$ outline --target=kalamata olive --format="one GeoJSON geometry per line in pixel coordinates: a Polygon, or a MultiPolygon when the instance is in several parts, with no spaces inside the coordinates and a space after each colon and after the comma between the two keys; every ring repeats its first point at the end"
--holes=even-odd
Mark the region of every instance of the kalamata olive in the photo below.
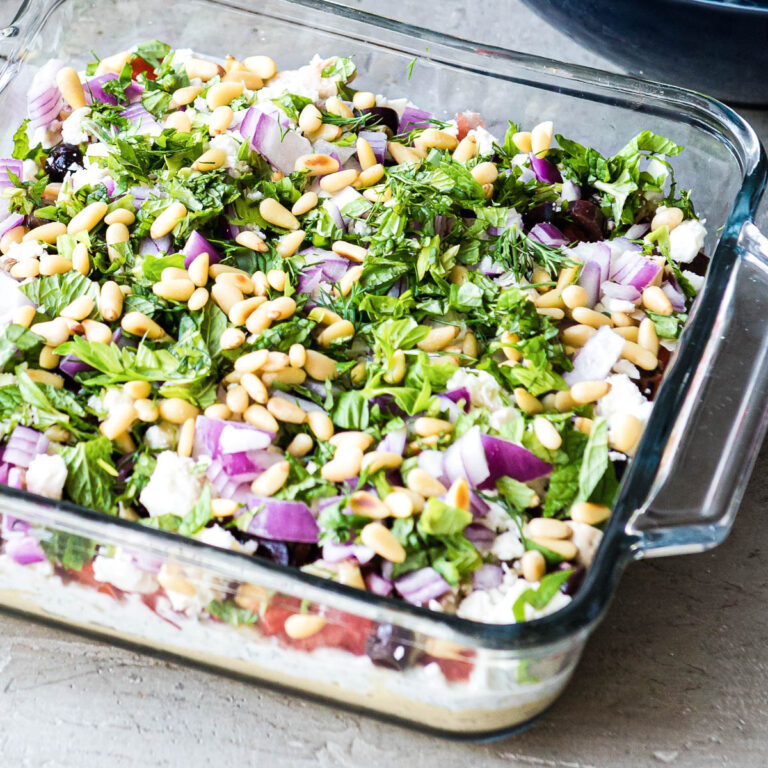
{"type": "Polygon", "coordinates": [[[290,564],[290,555],[288,545],[282,542],[258,538],[258,546],[256,554],[266,559],[279,564],[287,566],[290,564]]]}
{"type": "Polygon", "coordinates": [[[706,274],[710,261],[709,257],[701,250],[697,255],[685,268],[695,274],[702,276],[706,274]]]}
{"type": "Polygon", "coordinates": [[[572,569],[573,571],[567,580],[561,585],[560,590],[563,594],[571,596],[578,590],[582,583],[586,574],[586,570],[583,566],[568,562],[563,562],[558,566],[558,570],[572,569]]]}
{"type": "Polygon", "coordinates": [[[306,543],[296,543],[291,545],[290,550],[290,564],[294,567],[299,568],[310,562],[316,561],[320,556],[320,551],[317,545],[306,543]]]}
{"type": "Polygon", "coordinates": [[[45,164],[45,170],[51,182],[59,182],[63,181],[66,174],[70,170],[73,165],[80,168],[83,168],[83,161],[82,154],[76,145],[62,143],[55,146],[51,149],[45,164]]]}
{"type": "Polygon", "coordinates": [[[569,242],[581,242],[588,241],[588,238],[582,229],[575,224],[570,222],[566,222],[560,225],[560,229],[569,242]]]}
{"type": "Polygon", "coordinates": [[[411,632],[403,628],[389,624],[378,624],[376,632],[368,637],[366,643],[366,653],[374,664],[396,670],[402,670],[408,666],[414,651],[413,644],[413,636],[411,632]]]}
{"type": "Polygon", "coordinates": [[[660,346],[657,355],[659,365],[655,371],[641,371],[639,386],[640,391],[649,399],[655,399],[657,392],[663,378],[663,373],[669,362],[671,354],[665,347],[660,346]]]}
{"type": "Polygon", "coordinates": [[[523,220],[526,231],[536,224],[544,222],[552,222],[555,217],[555,208],[552,202],[547,201],[539,204],[532,208],[523,215],[523,220]]]}
{"type": "Polygon", "coordinates": [[[573,221],[585,234],[589,241],[599,241],[604,239],[604,230],[605,218],[603,213],[597,205],[587,200],[576,200],[568,204],[567,214],[573,221]]]}
{"type": "Polygon", "coordinates": [[[383,125],[390,130],[393,135],[397,134],[399,125],[399,115],[394,109],[387,107],[372,107],[360,110],[355,110],[354,114],[359,117],[363,115],[370,114],[376,115],[380,118],[377,124],[383,125]]]}

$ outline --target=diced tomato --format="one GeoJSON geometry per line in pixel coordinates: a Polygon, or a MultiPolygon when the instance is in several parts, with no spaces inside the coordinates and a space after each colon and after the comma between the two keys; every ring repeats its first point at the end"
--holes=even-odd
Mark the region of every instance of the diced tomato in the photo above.
{"type": "Polygon", "coordinates": [[[156,78],[153,67],[139,56],[135,56],[131,62],[132,70],[132,79],[135,81],[140,73],[145,73],[148,80],[155,80],[156,78]]]}
{"type": "Polygon", "coordinates": [[[88,564],[78,571],[68,571],[69,575],[84,586],[88,586],[94,588],[99,592],[108,595],[117,601],[122,598],[123,592],[106,582],[100,582],[95,579],[92,564],[88,564]]]}
{"type": "Polygon", "coordinates": [[[284,607],[284,603],[289,600],[281,600],[281,606],[269,605],[259,620],[259,627],[264,635],[268,636],[277,635],[282,635],[287,638],[284,634],[284,625],[287,618],[300,610],[300,603],[297,599],[295,609],[284,607]]]}
{"type": "Polygon", "coordinates": [[[485,127],[480,114],[476,112],[467,111],[469,112],[466,112],[457,113],[456,118],[458,129],[458,133],[457,138],[460,140],[466,137],[469,130],[481,127],[485,127]]]}
{"type": "Polygon", "coordinates": [[[469,660],[453,659],[433,657],[426,654],[421,657],[421,663],[426,664],[433,662],[437,663],[447,681],[452,682],[466,681],[469,677],[474,664],[469,660]]]}

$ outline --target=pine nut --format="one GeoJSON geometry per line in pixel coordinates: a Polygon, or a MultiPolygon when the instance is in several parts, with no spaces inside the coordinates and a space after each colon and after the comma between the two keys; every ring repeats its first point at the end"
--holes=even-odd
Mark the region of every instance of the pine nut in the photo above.
{"type": "Polygon", "coordinates": [[[482,185],[494,183],[498,177],[498,170],[495,164],[487,161],[486,162],[482,162],[472,168],[471,173],[476,182],[482,185]]]}
{"type": "Polygon", "coordinates": [[[312,133],[319,130],[322,126],[322,114],[314,104],[307,104],[302,110],[299,116],[298,125],[304,133],[312,133]]]}
{"type": "Polygon", "coordinates": [[[112,334],[111,330],[108,325],[98,321],[86,319],[82,321],[85,338],[89,341],[103,343],[107,344],[111,342],[112,334]]]}
{"type": "Polygon", "coordinates": [[[191,279],[195,286],[202,287],[206,286],[208,280],[209,260],[209,253],[203,252],[196,256],[190,264],[188,268],[188,273],[189,279],[191,279]]]}
{"type": "Polygon", "coordinates": [[[671,315],[674,311],[670,300],[664,292],[659,286],[649,286],[642,291],[642,301],[644,306],[652,312],[664,315],[671,315]]]}
{"type": "Polygon", "coordinates": [[[332,251],[355,262],[363,262],[367,253],[367,249],[352,243],[340,240],[337,240],[332,245],[332,251]]]}
{"type": "Polygon", "coordinates": [[[352,118],[354,115],[353,111],[342,101],[337,96],[332,96],[327,98],[325,104],[326,111],[331,114],[347,118],[352,118]]]}
{"type": "Polygon", "coordinates": [[[285,484],[288,478],[290,471],[290,465],[288,461],[283,461],[272,465],[261,473],[251,484],[251,491],[256,495],[266,497],[271,497],[281,489],[285,484]]]}
{"type": "Polygon", "coordinates": [[[72,262],[57,254],[46,254],[40,258],[38,269],[40,275],[45,276],[61,274],[71,271],[73,267],[72,262]]]}
{"type": "Polygon", "coordinates": [[[171,301],[186,302],[190,299],[195,290],[195,287],[192,281],[188,279],[175,279],[155,283],[152,290],[154,294],[160,297],[171,301]]]}
{"type": "Polygon", "coordinates": [[[209,265],[209,277],[215,280],[217,280],[224,275],[239,275],[247,278],[250,276],[249,273],[238,268],[218,263],[209,265]]]}
{"type": "Polygon", "coordinates": [[[221,498],[213,498],[211,501],[211,513],[214,518],[221,519],[234,517],[239,508],[239,504],[236,500],[221,498]]]}
{"type": "Polygon", "coordinates": [[[531,132],[518,132],[512,135],[512,142],[521,153],[527,154],[532,152],[532,137],[531,132]]]}
{"type": "Polygon", "coordinates": [[[350,496],[349,503],[349,508],[353,514],[376,520],[384,519],[389,516],[390,512],[388,507],[376,496],[371,493],[364,491],[357,491],[350,496]]]}
{"type": "Polygon", "coordinates": [[[57,202],[63,184],[58,182],[54,182],[46,185],[42,195],[42,199],[48,202],[53,203],[57,202]]]}
{"type": "Polygon", "coordinates": [[[355,329],[352,323],[347,320],[341,320],[325,328],[317,337],[317,342],[322,346],[327,347],[331,345],[334,341],[345,340],[353,338],[355,334],[355,329]]]}
{"type": "Polygon", "coordinates": [[[299,228],[299,223],[296,217],[276,200],[272,198],[264,198],[259,205],[259,211],[262,217],[269,223],[281,228],[291,230],[295,230],[299,228]]]}
{"type": "Polygon", "coordinates": [[[583,347],[587,342],[596,332],[596,328],[590,325],[585,325],[581,324],[568,327],[561,331],[561,339],[564,344],[575,347],[583,347]]]}
{"type": "Polygon", "coordinates": [[[40,368],[45,369],[52,369],[56,368],[60,360],[60,356],[53,352],[53,347],[46,345],[44,345],[41,349],[38,360],[40,368]]]}
{"type": "Polygon", "coordinates": [[[277,66],[273,59],[265,55],[256,55],[245,58],[242,63],[244,67],[258,75],[263,80],[268,80],[276,74],[277,70],[277,66]]]}
{"type": "Polygon", "coordinates": [[[299,342],[291,345],[289,352],[289,359],[291,367],[299,368],[303,368],[306,362],[307,356],[306,350],[299,342]]]}
{"type": "Polygon", "coordinates": [[[252,274],[252,282],[253,292],[258,296],[267,296],[269,287],[269,283],[264,272],[260,270],[258,270],[252,274]]]}
{"type": "Polygon", "coordinates": [[[191,86],[183,87],[178,89],[172,93],[172,104],[177,107],[189,105],[199,96],[202,91],[202,87],[192,85],[191,86]]]}
{"type": "Polygon", "coordinates": [[[59,317],[51,321],[35,323],[30,326],[31,331],[44,338],[48,345],[55,348],[67,341],[71,332],[65,319],[59,317]]]}
{"type": "Polygon", "coordinates": [[[446,503],[457,508],[469,511],[471,501],[469,485],[465,478],[457,478],[452,484],[448,490],[446,496],[446,503]]]}
{"type": "Polygon", "coordinates": [[[309,376],[318,381],[322,381],[335,378],[338,374],[336,360],[314,350],[307,349],[304,368],[309,376]]]}
{"type": "Polygon", "coordinates": [[[569,309],[573,309],[577,307],[586,307],[589,301],[587,292],[584,288],[578,285],[570,285],[563,290],[562,295],[563,302],[569,309]]]}
{"type": "Polygon", "coordinates": [[[540,413],[543,411],[543,407],[540,401],[529,393],[522,387],[519,387],[514,389],[513,393],[516,404],[519,409],[530,415],[540,413]]]}
{"type": "Polygon", "coordinates": [[[598,525],[608,519],[611,514],[611,509],[606,506],[594,504],[586,502],[579,502],[571,506],[570,513],[571,519],[575,522],[591,525],[598,525]]]}
{"type": "Polygon", "coordinates": [[[396,384],[402,381],[406,373],[406,366],[405,355],[403,350],[398,349],[393,352],[389,370],[385,373],[383,378],[387,383],[396,384]]]}
{"type": "Polygon", "coordinates": [[[572,541],[565,539],[558,539],[546,537],[530,537],[530,541],[537,545],[557,554],[565,560],[573,560],[578,554],[578,548],[572,541]]]}
{"type": "Polygon", "coordinates": [[[170,128],[183,133],[191,133],[192,127],[190,117],[184,112],[177,111],[172,113],[165,118],[164,124],[166,128],[170,128]]]}
{"type": "Polygon", "coordinates": [[[202,287],[200,288],[196,288],[187,303],[189,311],[199,311],[206,305],[209,299],[209,293],[207,289],[202,287]]]}
{"type": "Polygon", "coordinates": [[[548,450],[554,451],[559,449],[562,444],[562,437],[551,421],[538,415],[533,421],[533,429],[536,436],[540,443],[548,450]]]}
{"type": "Polygon", "coordinates": [[[444,131],[433,128],[427,128],[422,131],[414,143],[425,149],[436,148],[443,150],[454,151],[457,147],[459,142],[456,137],[444,131]]]}
{"type": "MultiPolygon", "coordinates": [[[[267,388],[261,379],[254,373],[244,373],[240,380],[242,386],[253,401],[259,404],[266,404],[269,398],[267,388]]],[[[247,410],[244,407],[243,411],[247,410]]]]}
{"type": "Polygon", "coordinates": [[[138,336],[145,336],[152,340],[157,340],[165,337],[165,331],[154,321],[146,315],[137,311],[132,311],[122,317],[121,326],[124,331],[130,334],[138,336]]]}
{"type": "Polygon", "coordinates": [[[563,319],[565,315],[564,310],[557,308],[537,308],[537,313],[540,315],[550,317],[554,319],[559,320],[563,319]]]}
{"type": "Polygon", "coordinates": [[[135,399],[134,405],[138,419],[145,423],[153,423],[157,421],[159,417],[159,409],[151,400],[144,398],[135,399]]]}
{"type": "Polygon", "coordinates": [[[419,163],[422,159],[421,156],[415,149],[396,142],[387,142],[387,149],[397,164],[419,163]]]}
{"type": "Polygon", "coordinates": [[[547,518],[541,517],[532,519],[526,525],[526,535],[531,538],[535,538],[570,539],[572,535],[572,529],[564,522],[554,518],[547,518]]]}
{"type": "Polygon", "coordinates": [[[476,335],[470,331],[466,331],[462,346],[462,353],[468,357],[473,358],[478,358],[478,345],[476,335]]]}
{"type": "Polygon", "coordinates": [[[76,234],[82,231],[90,232],[94,228],[95,228],[106,214],[108,206],[105,202],[98,201],[88,205],[72,218],[67,226],[67,232],[70,234],[76,234]]]}
{"type": "Polygon", "coordinates": [[[225,398],[225,402],[228,408],[235,414],[241,414],[245,412],[249,405],[249,396],[247,390],[242,386],[238,384],[233,384],[227,391],[225,398]]]}
{"type": "Polygon", "coordinates": [[[622,353],[622,357],[641,369],[650,371],[655,370],[658,366],[658,361],[657,356],[650,351],[631,341],[626,341],[622,353]]]}
{"type": "Polygon", "coordinates": [[[100,425],[100,432],[111,440],[115,440],[118,436],[126,432],[131,426],[136,417],[136,411],[133,403],[119,402],[112,408],[108,417],[100,425]]]}
{"type": "Polygon", "coordinates": [[[342,296],[346,296],[351,292],[353,287],[361,278],[363,271],[363,267],[358,265],[349,269],[338,282],[338,289],[342,296]]]}
{"type": "Polygon", "coordinates": [[[334,194],[351,185],[357,181],[359,173],[353,169],[346,169],[348,170],[338,171],[323,176],[320,181],[320,185],[323,190],[330,194],[334,194]]]}
{"type": "Polygon", "coordinates": [[[304,230],[298,229],[283,236],[278,243],[276,247],[278,254],[284,258],[294,255],[304,241],[305,235],[304,230]]]}
{"type": "Polygon", "coordinates": [[[450,432],[453,428],[452,423],[442,419],[427,417],[418,417],[413,425],[414,432],[418,435],[424,437],[432,435],[441,435],[450,432]]]}
{"type": "Polygon", "coordinates": [[[576,403],[571,396],[569,391],[558,391],[555,395],[554,402],[554,406],[557,411],[562,413],[571,411],[576,407],[576,403]]]}
{"type": "Polygon", "coordinates": [[[361,431],[343,431],[335,434],[328,440],[330,444],[339,449],[349,447],[357,448],[361,453],[367,450],[373,442],[373,437],[368,433],[361,431]]]}
{"type": "Polygon", "coordinates": [[[297,458],[301,458],[311,452],[314,446],[313,440],[311,436],[305,433],[297,433],[294,437],[286,450],[288,454],[297,458]]]}
{"type": "Polygon", "coordinates": [[[291,209],[291,213],[296,216],[303,215],[316,207],[319,201],[316,192],[308,191],[301,195],[301,196],[293,205],[291,209]]]}
{"type": "Polygon", "coordinates": [[[150,228],[150,237],[153,239],[158,239],[171,232],[174,228],[187,214],[187,208],[180,202],[177,201],[172,203],[163,211],[159,215],[153,222],[150,228]]]}
{"type": "Polygon", "coordinates": [[[628,341],[634,342],[638,342],[639,328],[636,326],[625,326],[613,329],[615,333],[616,333],[628,341]]]}
{"type": "Polygon", "coordinates": [[[285,320],[291,317],[295,312],[296,308],[296,304],[295,300],[289,297],[283,296],[268,302],[264,305],[267,309],[269,318],[273,321],[280,320],[285,320]]]}
{"type": "Polygon", "coordinates": [[[611,383],[604,381],[582,381],[573,385],[570,390],[570,395],[577,404],[585,404],[593,402],[607,395],[611,388],[611,383]]]}
{"type": "Polygon", "coordinates": [[[325,464],[321,469],[321,475],[327,482],[342,482],[358,475],[361,470],[363,458],[363,454],[361,450],[352,444],[339,447],[336,451],[333,459],[325,464]]]}
{"type": "Polygon", "coordinates": [[[77,243],[74,248],[72,254],[72,267],[86,277],[90,273],[90,259],[86,245],[83,243],[77,243]]]}
{"type": "Polygon", "coordinates": [[[670,232],[683,221],[683,211],[678,208],[672,207],[670,208],[662,208],[658,209],[653,218],[651,225],[651,231],[654,231],[665,225],[670,232]]]}
{"type": "Polygon", "coordinates": [[[391,188],[384,188],[381,184],[376,187],[363,190],[362,195],[371,202],[378,203],[382,203],[386,202],[392,198],[391,188]]]}
{"type": "Polygon", "coordinates": [[[60,235],[66,234],[67,228],[63,223],[57,222],[52,222],[34,228],[28,231],[22,238],[22,242],[36,241],[51,244],[55,244],[57,239],[60,235]]]}
{"type": "Polygon", "coordinates": [[[29,305],[24,305],[26,306],[19,307],[15,310],[12,317],[12,321],[14,324],[29,328],[36,314],[36,307],[29,305]]]}
{"type": "Polygon", "coordinates": [[[527,550],[521,559],[521,567],[523,578],[529,582],[540,582],[546,572],[546,561],[543,555],[537,550],[527,550]]]}
{"type": "Polygon", "coordinates": [[[146,381],[137,380],[126,382],[123,386],[123,392],[134,400],[144,399],[148,398],[151,392],[151,384],[146,381]]]}
{"type": "Polygon", "coordinates": [[[459,331],[458,327],[451,325],[442,325],[434,327],[430,330],[426,337],[417,344],[418,348],[428,353],[440,351],[456,338],[459,331]]]}
{"type": "Polygon", "coordinates": [[[385,497],[384,502],[389,512],[392,517],[404,519],[412,516],[416,510],[411,495],[400,490],[395,490],[385,497]]]}
{"type": "Polygon", "coordinates": [[[0,240],[0,251],[4,255],[8,253],[12,244],[18,243],[22,242],[24,237],[29,231],[25,226],[17,226],[5,233],[0,240]]]}
{"type": "Polygon", "coordinates": [[[205,409],[204,413],[205,417],[225,420],[229,419],[232,415],[230,410],[225,403],[214,403],[205,409]]]}
{"type": "Polygon", "coordinates": [[[234,366],[236,371],[243,373],[254,372],[260,369],[268,362],[269,351],[265,349],[261,349],[247,353],[239,357],[235,362],[234,366]]]}
{"type": "Polygon", "coordinates": [[[342,584],[359,589],[365,590],[366,586],[359,567],[353,560],[343,560],[337,564],[337,580],[342,584]]]}
{"type": "Polygon", "coordinates": [[[206,96],[206,102],[210,110],[214,111],[217,107],[229,105],[235,99],[242,95],[244,90],[244,82],[221,82],[210,87],[206,96]]]}
{"type": "Polygon", "coordinates": [[[294,167],[295,171],[308,171],[308,176],[312,177],[332,175],[340,171],[339,161],[331,155],[317,153],[301,155],[296,159],[294,167]]]}
{"type": "Polygon", "coordinates": [[[406,555],[405,550],[389,529],[379,522],[372,522],[363,527],[360,533],[360,537],[363,544],[374,550],[378,555],[391,562],[399,563],[404,562],[406,555]]]}
{"type": "Polygon", "coordinates": [[[251,294],[253,291],[253,282],[250,275],[237,272],[225,272],[217,276],[215,280],[216,284],[231,285],[235,287],[244,294],[251,294]]]}
{"type": "Polygon", "coordinates": [[[220,135],[226,132],[234,118],[234,112],[230,106],[223,105],[216,108],[213,112],[209,120],[209,133],[214,136],[220,135]]]}
{"type": "Polygon", "coordinates": [[[453,161],[461,163],[465,163],[474,158],[477,154],[477,140],[472,136],[465,136],[459,143],[452,155],[453,161]]]}
{"type": "Polygon", "coordinates": [[[195,430],[196,418],[188,418],[181,426],[178,432],[177,449],[177,454],[182,457],[190,457],[193,449],[195,436],[195,430]]]}
{"type": "Polygon", "coordinates": [[[241,300],[233,305],[230,309],[228,314],[228,318],[234,325],[239,326],[245,325],[251,314],[260,306],[266,302],[266,298],[262,296],[257,296],[241,300]]]}
{"type": "Polygon", "coordinates": [[[323,617],[317,615],[303,614],[293,614],[286,619],[284,625],[285,634],[290,638],[300,640],[316,635],[324,628],[326,621],[323,617]]]}
{"type": "Polygon", "coordinates": [[[289,367],[290,363],[289,356],[285,353],[273,350],[268,352],[267,359],[263,365],[261,370],[268,372],[274,372],[282,370],[289,367]]]}
{"type": "Polygon", "coordinates": [[[83,86],[75,69],[71,67],[64,67],[56,74],[56,82],[62,97],[66,103],[70,106],[73,111],[86,106],[86,100],[83,86]]]}
{"type": "Polygon", "coordinates": [[[358,189],[368,188],[379,183],[385,174],[384,166],[378,163],[360,172],[354,186],[358,189]]]}
{"type": "Polygon", "coordinates": [[[550,120],[537,124],[532,130],[530,139],[531,143],[531,152],[539,158],[545,157],[548,153],[554,133],[554,125],[550,120]]]}
{"type": "Polygon", "coordinates": [[[189,275],[186,269],[174,267],[167,267],[162,270],[160,280],[163,281],[179,279],[189,279],[189,275]]]}
{"type": "Polygon", "coordinates": [[[267,410],[279,421],[296,424],[303,424],[307,418],[306,412],[294,403],[286,399],[277,397],[273,397],[268,400],[266,406],[267,410]]]}
{"type": "Polygon", "coordinates": [[[243,419],[248,423],[262,430],[275,433],[279,428],[279,424],[273,415],[263,405],[257,404],[251,404],[243,415],[243,419]]]}
{"type": "MultiPolygon", "coordinates": [[[[259,90],[263,85],[262,79],[256,74],[247,70],[238,68],[233,68],[223,78],[222,82],[233,82],[242,83],[244,87],[251,91],[259,90]]],[[[221,107],[217,107],[219,110],[221,107]]]]}
{"type": "Polygon", "coordinates": [[[587,435],[591,434],[593,423],[592,419],[587,418],[583,417],[578,417],[574,419],[574,427],[579,431],[587,435]]]}
{"type": "Polygon", "coordinates": [[[334,435],[334,426],[332,420],[326,413],[318,411],[312,411],[307,414],[307,422],[310,429],[318,441],[327,441],[334,435]]]}
{"type": "Polygon", "coordinates": [[[243,294],[238,288],[230,284],[216,282],[211,289],[211,296],[213,300],[222,311],[228,315],[233,306],[239,302],[243,301],[243,294]]]}
{"type": "Polygon", "coordinates": [[[132,225],[135,221],[135,213],[124,208],[116,208],[116,209],[107,214],[104,218],[105,223],[108,225],[115,223],[121,223],[127,226],[132,225]]]}
{"type": "Polygon", "coordinates": [[[100,60],[95,73],[97,76],[109,73],[120,74],[126,63],[130,62],[131,54],[127,51],[123,51],[100,60]]]}
{"type": "Polygon", "coordinates": [[[611,416],[609,424],[609,442],[613,448],[623,453],[630,455],[639,441],[643,431],[643,425],[641,421],[634,416],[628,413],[616,413],[611,416]]]}
{"type": "Polygon", "coordinates": [[[574,320],[578,323],[590,326],[594,328],[598,328],[605,325],[610,327],[613,323],[609,317],[586,307],[577,307],[573,309],[571,314],[574,320]]]}
{"type": "Polygon", "coordinates": [[[445,494],[447,490],[445,486],[428,472],[417,466],[409,472],[406,478],[406,486],[411,490],[426,498],[438,496],[445,494]]]}
{"type": "Polygon", "coordinates": [[[522,353],[518,350],[509,345],[517,344],[520,340],[518,335],[507,331],[504,331],[501,335],[500,340],[503,345],[502,347],[502,351],[506,358],[514,362],[518,362],[522,360],[522,353]]]}
{"type": "Polygon", "coordinates": [[[94,302],[89,296],[83,295],[76,299],[64,308],[61,312],[61,316],[70,319],[77,321],[81,321],[88,317],[94,308],[94,302]]]}
{"type": "Polygon", "coordinates": [[[651,319],[646,317],[641,322],[639,327],[636,342],[642,347],[658,357],[659,345],[659,340],[656,332],[654,323],[651,319]]]}
{"type": "Polygon", "coordinates": [[[213,148],[208,150],[196,159],[192,165],[192,170],[200,172],[217,170],[225,165],[227,158],[226,153],[222,150],[217,148],[213,148]]]}
{"type": "Polygon", "coordinates": [[[358,137],[356,143],[356,151],[360,165],[363,171],[368,169],[377,165],[378,161],[369,142],[364,138],[358,137]]]}
{"type": "Polygon", "coordinates": [[[24,258],[12,265],[10,273],[13,278],[20,280],[37,277],[40,273],[40,263],[37,259],[31,258],[24,258]]]}

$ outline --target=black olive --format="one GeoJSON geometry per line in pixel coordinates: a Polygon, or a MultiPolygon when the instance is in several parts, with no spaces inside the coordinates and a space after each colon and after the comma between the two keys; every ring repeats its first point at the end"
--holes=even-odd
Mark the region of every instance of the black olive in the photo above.
{"type": "Polygon", "coordinates": [[[604,215],[598,206],[589,201],[583,200],[578,200],[568,203],[567,213],[573,221],[585,234],[588,241],[600,241],[604,239],[604,229],[605,219],[604,215]]]}
{"type": "Polygon", "coordinates": [[[290,563],[293,567],[300,568],[308,563],[316,561],[320,556],[320,551],[317,545],[306,543],[294,543],[290,549],[290,563]]]}
{"type": "Polygon", "coordinates": [[[574,564],[569,562],[564,562],[559,565],[558,570],[573,569],[573,571],[567,580],[561,586],[560,591],[565,594],[571,596],[576,592],[583,582],[587,570],[583,566],[574,564]]]}
{"type": "Polygon", "coordinates": [[[555,209],[552,202],[544,202],[535,206],[523,215],[524,225],[527,231],[536,224],[544,222],[551,223],[555,216],[555,209]]]}
{"type": "Polygon", "coordinates": [[[290,555],[287,543],[267,539],[257,538],[258,546],[256,554],[266,559],[279,564],[287,566],[290,562],[290,555]]]}
{"type": "Polygon", "coordinates": [[[354,114],[358,117],[368,114],[377,115],[380,119],[376,125],[384,125],[394,135],[398,133],[399,121],[399,115],[395,110],[388,107],[372,107],[359,110],[355,110],[354,114]]]}
{"type": "Polygon", "coordinates": [[[366,653],[374,664],[396,670],[403,670],[408,666],[414,653],[413,640],[413,633],[403,628],[389,624],[378,624],[375,634],[369,636],[366,642],[366,653]]]}
{"type": "Polygon", "coordinates": [[[79,168],[83,168],[83,161],[82,154],[76,145],[62,143],[53,147],[50,152],[46,161],[45,170],[51,182],[59,182],[63,181],[66,174],[70,170],[73,165],[79,168]]]}

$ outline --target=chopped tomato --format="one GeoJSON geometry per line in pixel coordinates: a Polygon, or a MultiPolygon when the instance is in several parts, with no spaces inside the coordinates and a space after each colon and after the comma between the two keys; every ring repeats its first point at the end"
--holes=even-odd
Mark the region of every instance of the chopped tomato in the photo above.
{"type": "Polygon", "coordinates": [[[452,682],[467,681],[474,664],[469,660],[441,658],[432,656],[425,654],[420,659],[421,663],[425,665],[431,662],[436,662],[440,668],[447,681],[452,682]]]}
{"type": "Polygon", "coordinates": [[[95,579],[92,564],[88,564],[78,571],[69,571],[70,576],[83,585],[95,588],[99,592],[108,595],[114,599],[119,601],[124,593],[107,582],[100,582],[95,579]]]}
{"type": "Polygon", "coordinates": [[[145,73],[148,80],[155,80],[156,78],[153,67],[139,56],[135,56],[131,62],[132,70],[132,79],[135,81],[140,73],[145,73]]]}
{"type": "Polygon", "coordinates": [[[469,130],[481,127],[485,127],[480,114],[476,112],[467,111],[469,112],[466,112],[457,113],[456,118],[458,129],[458,133],[457,138],[460,140],[466,137],[469,130]]]}

